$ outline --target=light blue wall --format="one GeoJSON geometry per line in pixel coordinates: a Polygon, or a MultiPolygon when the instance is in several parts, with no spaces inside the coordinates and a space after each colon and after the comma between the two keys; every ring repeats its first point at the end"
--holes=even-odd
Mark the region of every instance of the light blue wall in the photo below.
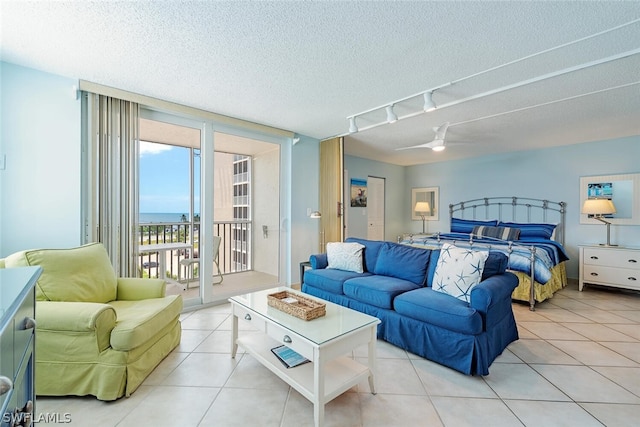
{"type": "MultiPolygon", "coordinates": [[[[75,99],[73,88],[79,81],[0,61],[1,83],[1,123],[0,156],[6,153],[6,170],[0,170],[0,258],[16,251],[31,248],[77,246],[81,241],[81,187],[81,129],[80,102],[75,99]]],[[[283,185],[283,191],[291,191],[291,262],[289,274],[292,283],[299,282],[299,261],[306,260],[319,246],[319,223],[306,217],[306,208],[318,209],[319,140],[301,136],[300,141],[291,149],[291,156],[282,167],[289,168],[292,178],[291,186],[283,185]]]]}
{"type": "Polygon", "coordinates": [[[54,247],[75,246],[81,242],[80,227],[80,103],[75,97],[73,86],[78,84],[77,80],[62,77],[0,61],[1,85],[1,126],[0,155],[6,155],[6,169],[0,171],[0,256],[5,256],[19,250],[37,247],[54,247]]]}
{"type": "MultiPolygon", "coordinates": [[[[385,163],[372,161],[352,156],[345,156],[344,161],[345,169],[347,173],[346,182],[348,190],[352,178],[366,179],[370,176],[385,179],[385,240],[395,241],[398,235],[406,231],[405,216],[411,214],[405,212],[404,205],[405,180],[404,175],[404,167],[385,163]]],[[[367,238],[367,208],[350,206],[350,192],[347,191],[345,195],[346,223],[347,228],[345,237],[354,237],[367,238]]]]}
{"type": "MultiPolygon", "coordinates": [[[[581,176],[618,174],[640,172],[640,136],[605,141],[579,144],[553,148],[496,155],[480,158],[406,167],[406,188],[438,186],[440,195],[440,221],[430,224],[430,231],[449,231],[448,204],[481,197],[502,196],[516,196],[566,202],[566,249],[571,259],[567,265],[568,277],[578,278],[578,244],[605,242],[606,238],[605,225],[580,225],[580,197],[579,182],[581,176]]],[[[631,246],[640,246],[640,226],[614,226],[610,227],[612,243],[631,246]]],[[[407,217],[410,213],[410,193],[405,192],[403,216],[407,217]]],[[[635,197],[640,197],[640,189],[634,189],[635,197]]],[[[414,223],[413,231],[417,230],[414,223]]]]}

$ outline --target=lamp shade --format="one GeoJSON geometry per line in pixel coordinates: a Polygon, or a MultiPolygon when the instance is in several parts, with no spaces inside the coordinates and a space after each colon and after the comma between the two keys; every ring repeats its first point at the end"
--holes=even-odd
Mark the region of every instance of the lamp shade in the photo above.
{"type": "Polygon", "coordinates": [[[430,204],[427,202],[417,202],[414,209],[416,212],[429,213],[431,212],[430,204]]]}
{"type": "Polygon", "coordinates": [[[584,214],[600,216],[600,215],[611,214],[616,213],[616,209],[612,201],[608,199],[587,199],[584,203],[581,212],[584,214]]]}

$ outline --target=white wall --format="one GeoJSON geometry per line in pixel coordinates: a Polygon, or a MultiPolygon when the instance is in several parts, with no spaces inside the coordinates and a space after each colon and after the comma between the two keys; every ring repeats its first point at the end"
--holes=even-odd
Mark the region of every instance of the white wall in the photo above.
{"type": "Polygon", "coordinates": [[[279,219],[280,215],[279,202],[280,198],[279,189],[279,179],[273,179],[280,176],[280,149],[274,145],[274,150],[253,157],[253,169],[252,173],[253,179],[252,187],[253,199],[253,218],[254,230],[253,237],[254,261],[253,270],[277,276],[279,264],[279,240],[280,230],[279,219]],[[263,225],[268,227],[267,237],[265,239],[262,229],[263,225]]]}
{"type": "Polygon", "coordinates": [[[0,155],[6,154],[6,170],[0,170],[0,256],[6,256],[16,251],[31,248],[77,246],[81,241],[80,214],[80,182],[81,176],[80,147],[81,143],[80,118],[80,101],[75,99],[73,88],[79,81],[1,62],[1,113],[2,127],[0,145],[0,155]]]}

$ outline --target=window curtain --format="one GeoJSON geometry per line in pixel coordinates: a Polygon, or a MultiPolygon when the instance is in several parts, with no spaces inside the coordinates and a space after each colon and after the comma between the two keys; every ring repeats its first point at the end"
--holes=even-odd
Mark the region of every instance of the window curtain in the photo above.
{"type": "Polygon", "coordinates": [[[83,243],[96,242],[103,243],[109,255],[115,271],[119,277],[134,277],[139,276],[136,238],[138,225],[138,177],[139,107],[137,103],[88,92],[82,92],[83,156],[83,178],[82,187],[83,213],[83,243]]]}

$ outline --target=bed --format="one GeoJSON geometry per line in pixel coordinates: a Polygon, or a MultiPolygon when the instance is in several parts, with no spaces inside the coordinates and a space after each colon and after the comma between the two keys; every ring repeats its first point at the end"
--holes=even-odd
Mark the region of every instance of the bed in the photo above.
{"type": "Polygon", "coordinates": [[[565,216],[565,203],[536,199],[513,197],[490,197],[450,204],[450,232],[431,235],[405,235],[401,243],[415,246],[432,248],[439,247],[445,241],[461,247],[473,248],[477,250],[494,250],[504,252],[509,258],[509,270],[518,276],[519,284],[512,294],[513,300],[529,302],[531,311],[535,310],[535,304],[553,297],[554,293],[566,286],[567,280],[565,263],[569,259],[564,248],[565,216]]]}

